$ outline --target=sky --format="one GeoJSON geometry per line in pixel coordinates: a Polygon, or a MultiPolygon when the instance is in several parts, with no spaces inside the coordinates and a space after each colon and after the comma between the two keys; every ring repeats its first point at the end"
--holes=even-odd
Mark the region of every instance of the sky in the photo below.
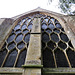
{"type": "Polygon", "coordinates": [[[59,10],[57,4],[58,6],[58,0],[53,1],[50,5],[48,2],[48,0],[0,0],[0,18],[10,18],[21,14],[26,12],[37,8],[38,7],[40,7],[44,9],[56,12],[61,13],[60,10],[60,8],[59,10]]]}

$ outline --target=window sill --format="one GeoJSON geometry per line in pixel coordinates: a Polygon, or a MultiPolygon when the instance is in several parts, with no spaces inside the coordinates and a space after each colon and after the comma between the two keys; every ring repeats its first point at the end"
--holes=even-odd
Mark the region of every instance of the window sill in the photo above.
{"type": "Polygon", "coordinates": [[[72,74],[70,75],[74,74],[75,75],[75,68],[43,68],[43,75],[49,75],[58,74],[56,75],[60,74],[58,75],[66,74],[64,75],[72,74]]]}

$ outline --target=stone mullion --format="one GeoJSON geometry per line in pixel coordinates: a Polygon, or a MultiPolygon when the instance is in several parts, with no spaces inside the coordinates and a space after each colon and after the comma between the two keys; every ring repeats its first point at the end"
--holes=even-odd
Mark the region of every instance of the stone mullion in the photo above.
{"type": "Polygon", "coordinates": [[[41,59],[41,29],[40,18],[34,18],[33,23],[32,31],[30,37],[29,48],[28,46],[27,54],[26,58],[25,65],[22,66],[26,69],[25,70],[24,75],[41,75],[41,69],[42,67],[40,57],[41,59]]]}

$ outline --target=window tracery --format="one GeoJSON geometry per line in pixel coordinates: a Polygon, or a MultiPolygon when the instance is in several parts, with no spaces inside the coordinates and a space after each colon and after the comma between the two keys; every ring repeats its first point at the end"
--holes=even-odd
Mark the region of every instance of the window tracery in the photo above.
{"type": "Polygon", "coordinates": [[[22,19],[20,19],[20,20],[15,26],[12,30],[11,34],[9,36],[5,41],[5,43],[3,47],[0,52],[0,66],[3,67],[21,67],[25,62],[26,55],[28,46],[29,45],[30,35],[32,29],[33,21],[32,23],[33,19],[34,18],[26,17],[22,19]]]}
{"type": "Polygon", "coordinates": [[[42,38],[41,36],[42,40],[42,45],[40,46],[42,46],[43,62],[44,67],[48,68],[63,67],[75,67],[75,60],[74,62],[75,53],[74,49],[71,43],[71,39],[70,41],[66,34],[63,27],[61,25],[58,20],[53,17],[52,17],[48,15],[38,14],[34,14],[34,15],[20,19],[20,21],[18,21],[18,22],[12,30],[11,34],[9,36],[5,41],[5,43],[0,52],[0,62],[1,60],[0,65],[2,67],[21,67],[25,62],[26,55],[29,43],[31,31],[32,30],[33,22],[34,18],[41,18],[41,30],[42,38]]]}
{"type": "Polygon", "coordinates": [[[42,37],[42,48],[43,60],[43,64],[45,68],[52,68],[57,67],[55,68],[60,67],[70,67],[70,68],[75,66],[75,61],[74,60],[75,56],[75,52],[70,40],[69,39],[60,23],[54,18],[50,16],[47,16],[43,15],[45,16],[41,18],[41,23],[42,37]],[[71,56],[72,53],[72,58],[71,56]],[[73,57],[73,61],[72,59],[73,57]]]}

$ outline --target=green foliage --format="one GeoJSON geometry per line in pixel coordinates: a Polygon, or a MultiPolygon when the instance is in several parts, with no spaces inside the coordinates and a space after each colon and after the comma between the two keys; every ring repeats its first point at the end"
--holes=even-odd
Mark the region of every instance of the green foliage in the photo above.
{"type": "MultiPolygon", "coordinates": [[[[63,13],[65,13],[75,15],[75,9],[73,12],[71,8],[74,3],[75,6],[75,0],[59,0],[59,7],[63,13]]],[[[53,0],[50,1],[52,2],[53,0]]]]}
{"type": "Polygon", "coordinates": [[[71,8],[72,4],[75,4],[75,0],[59,0],[59,6],[62,11],[63,12],[69,14],[73,14],[73,11],[72,13],[71,8]]]}

